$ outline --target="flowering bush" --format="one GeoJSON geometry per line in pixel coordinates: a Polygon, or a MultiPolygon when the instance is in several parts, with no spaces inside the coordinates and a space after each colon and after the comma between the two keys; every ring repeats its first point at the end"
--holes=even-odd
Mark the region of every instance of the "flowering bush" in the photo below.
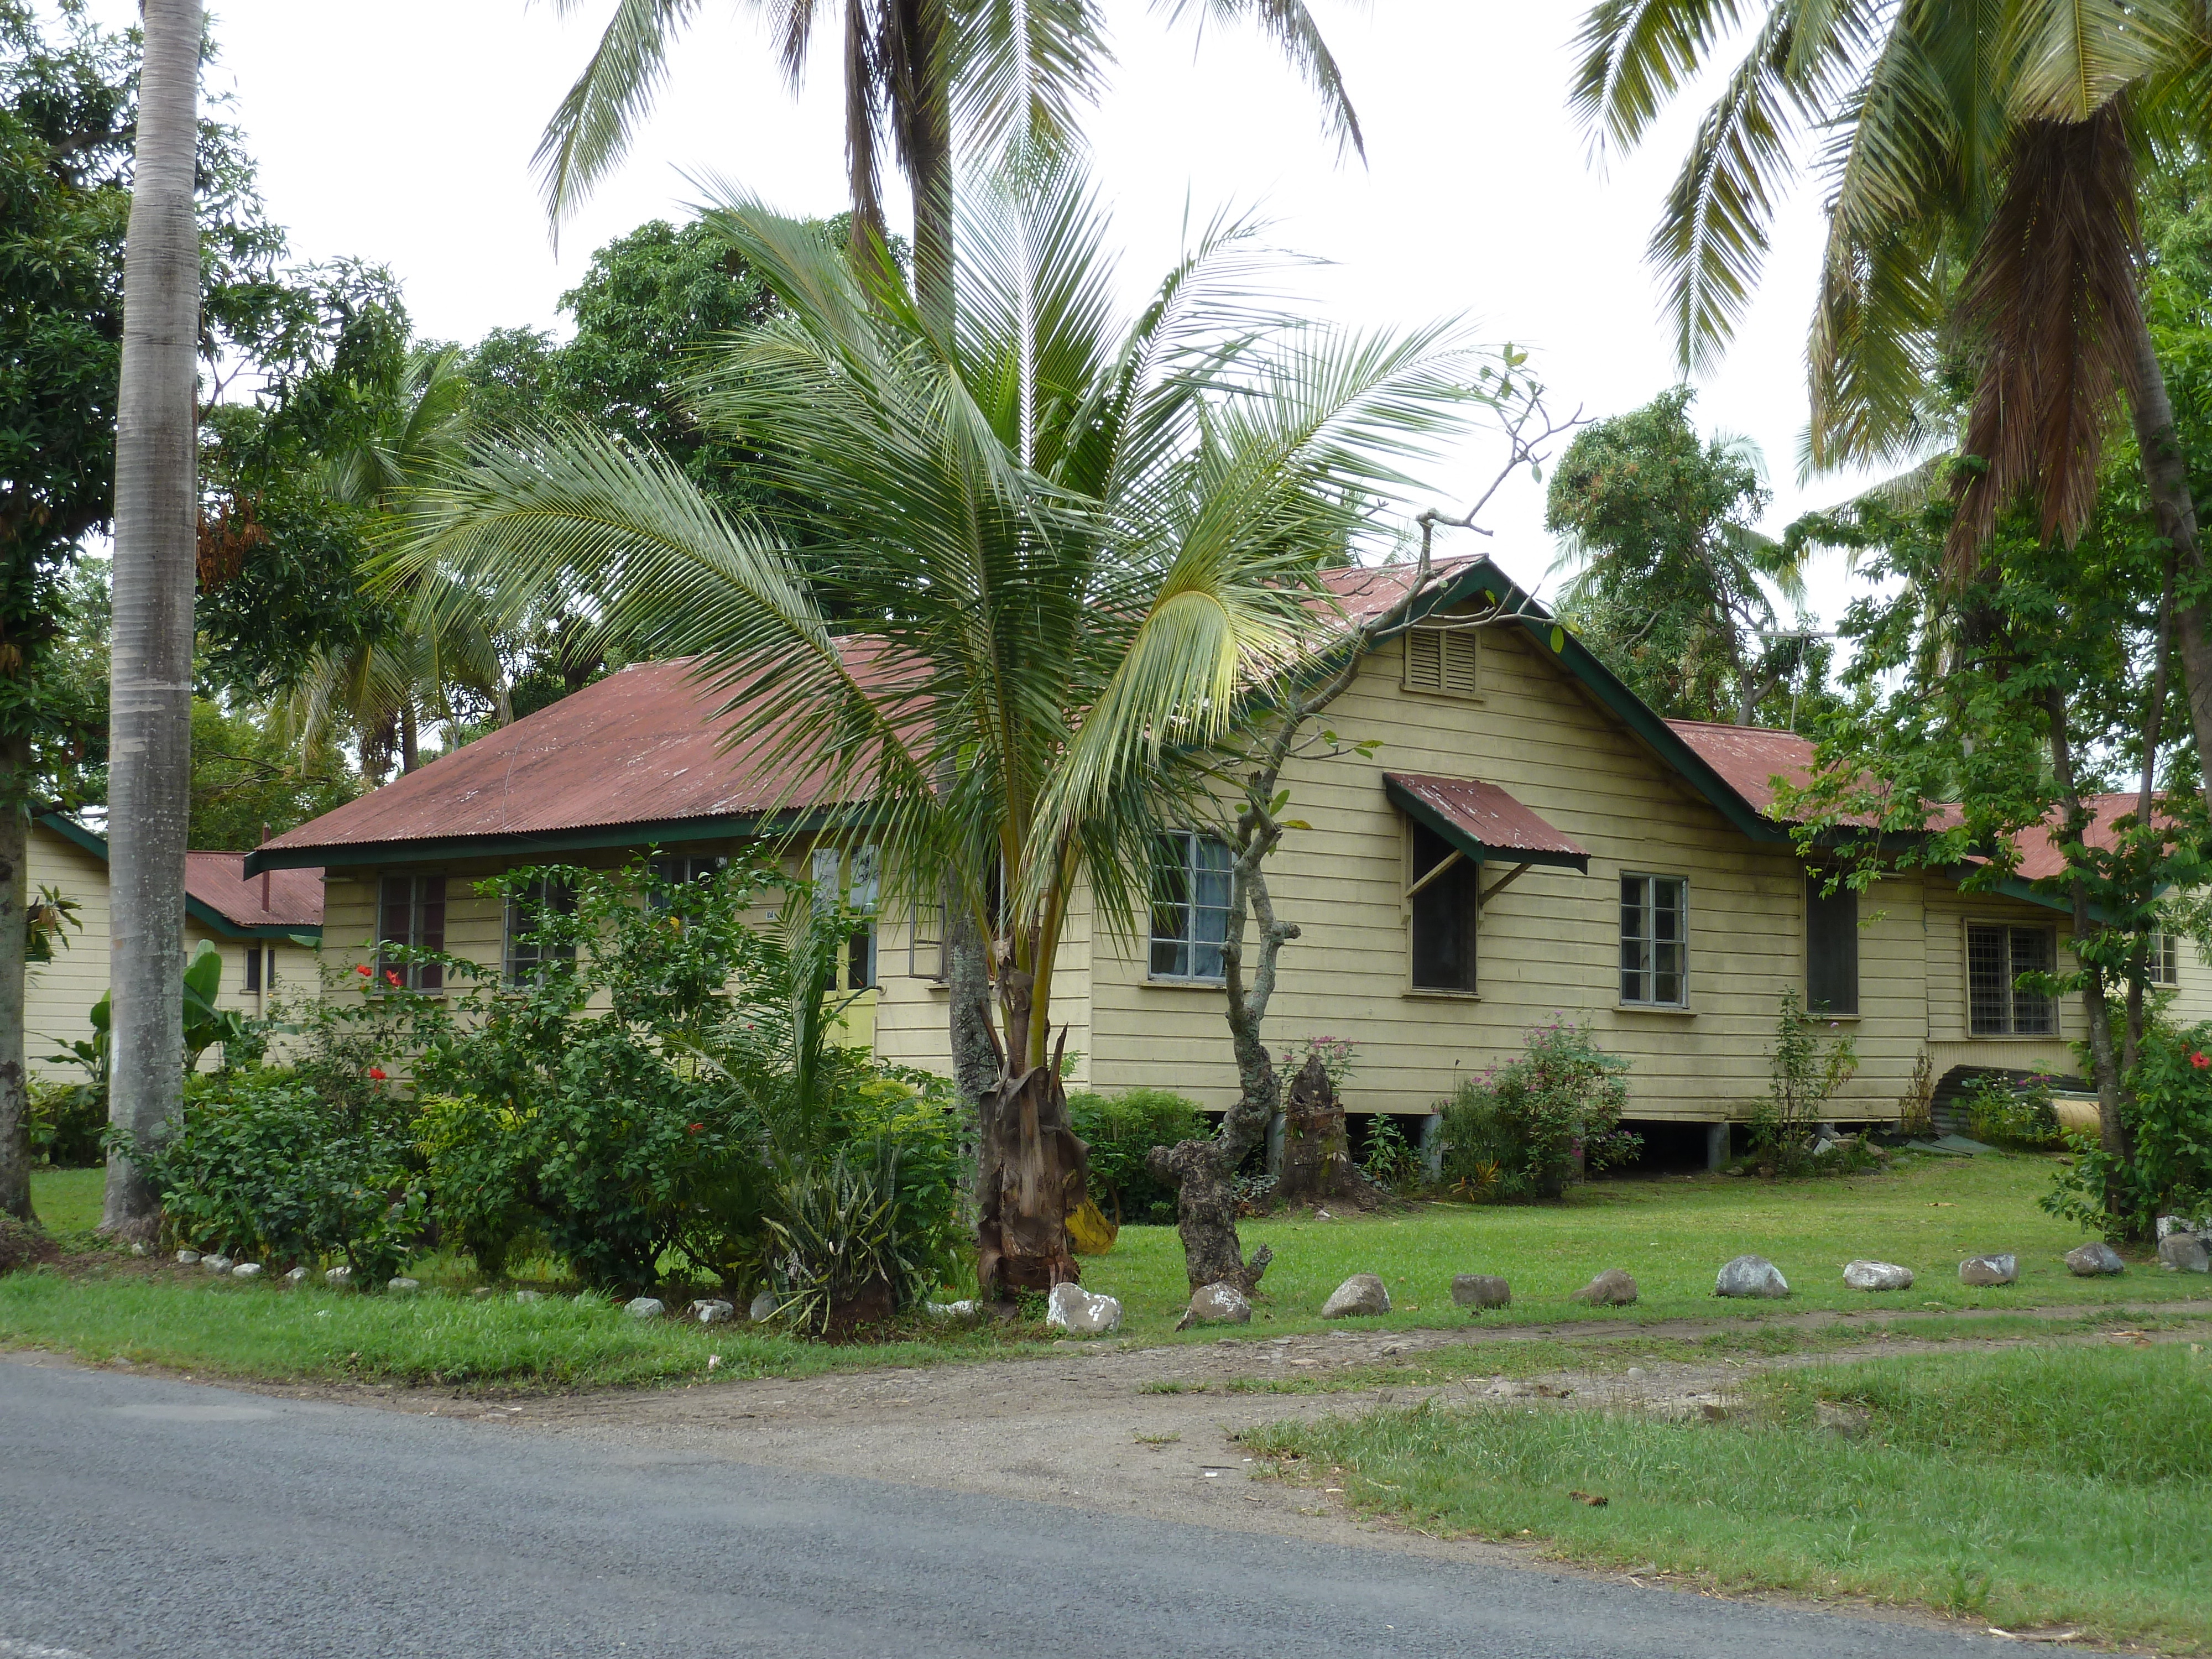
{"type": "Polygon", "coordinates": [[[2002,1074],[1986,1073],[1976,1079],[1965,1101],[1970,1130],[1976,1138],[1991,1144],[2033,1150],[2053,1150],[2064,1143],[2052,1103],[2050,1076],[2038,1075],[2017,1081],[2002,1074]]]}
{"type": "Polygon", "coordinates": [[[2125,1150],[2117,1156],[2087,1136],[2069,1137],[2076,1154],[2073,1164],[2057,1169],[2052,1190],[2040,1200],[2043,1208],[2112,1239],[2147,1237],[2157,1215],[2173,1213],[2192,1216],[2212,1212],[2212,1024],[2180,1030],[2157,1022],[2146,1032],[2138,1063],[2128,1078],[2121,1109],[2125,1150]]]}
{"type": "Polygon", "coordinates": [[[1466,1196],[1492,1201],[1558,1200],[1579,1174],[1602,1170],[1636,1156],[1642,1139],[1619,1127],[1626,1103],[1626,1060],[1602,1051],[1586,1027],[1562,1019],[1528,1030],[1522,1055],[1463,1084],[1442,1108],[1443,1170],[1446,1181],[1466,1196]]]}

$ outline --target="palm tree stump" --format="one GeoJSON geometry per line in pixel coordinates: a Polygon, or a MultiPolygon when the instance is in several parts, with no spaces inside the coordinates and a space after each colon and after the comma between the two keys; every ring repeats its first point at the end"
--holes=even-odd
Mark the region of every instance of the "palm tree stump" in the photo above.
{"type": "Polygon", "coordinates": [[[1287,1201],[1318,1201],[1335,1197],[1371,1208],[1379,1195],[1352,1161],[1343,1103],[1318,1054],[1310,1054],[1284,1101],[1285,1132],[1281,1168],[1275,1190],[1277,1199],[1287,1201]]]}
{"type": "Polygon", "coordinates": [[[1056,1052],[1051,1062],[1015,1077],[1008,1074],[979,1102],[981,1149],[978,1199],[978,1274],[980,1295],[988,1301],[1018,1291],[1047,1291],[1058,1284],[1080,1282],[1066,1221],[1088,1200],[1088,1146],[1073,1132],[1056,1052]]]}

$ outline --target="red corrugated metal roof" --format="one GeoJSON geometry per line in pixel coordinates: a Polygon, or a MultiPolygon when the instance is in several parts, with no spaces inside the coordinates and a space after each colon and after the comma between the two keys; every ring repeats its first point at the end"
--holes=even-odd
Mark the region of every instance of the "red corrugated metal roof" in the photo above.
{"type": "Polygon", "coordinates": [[[246,877],[241,869],[246,854],[241,852],[195,851],[187,853],[185,884],[188,895],[241,927],[289,927],[305,930],[320,928],[324,912],[324,872],[319,868],[274,869],[264,876],[246,877]]]}
{"type": "MultiPolygon", "coordinates": [[[[696,678],[696,658],[629,666],[266,843],[268,852],[526,835],[751,816],[781,807],[814,804],[823,773],[751,767],[746,748],[725,749],[725,733],[743,722],[743,709],[717,717],[726,694],[696,678]]],[[[890,679],[882,640],[854,636],[842,642],[848,665],[858,678],[883,684],[890,679]]]]}
{"type": "Polygon", "coordinates": [[[1774,779],[1779,775],[1798,788],[1810,781],[1814,748],[1812,741],[1791,732],[1682,720],[1668,720],[1666,724],[1696,752],[1739,794],[1760,812],[1771,814],[1776,795],[1774,779]]]}
{"type": "Polygon", "coordinates": [[[1587,860],[1586,850],[1498,785],[1477,780],[1390,773],[1384,781],[1449,821],[1483,847],[1508,854],[1532,854],[1546,859],[1587,860]]]}

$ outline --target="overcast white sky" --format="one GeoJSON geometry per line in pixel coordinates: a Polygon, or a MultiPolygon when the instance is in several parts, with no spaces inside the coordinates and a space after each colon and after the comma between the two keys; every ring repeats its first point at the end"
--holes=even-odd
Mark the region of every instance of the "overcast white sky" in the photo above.
{"type": "MultiPolygon", "coordinates": [[[[1528,349],[1560,405],[1603,416],[1632,408],[1673,381],[1674,368],[1642,247],[1695,112],[1686,105],[1640,155],[1595,173],[1565,108],[1569,48],[1583,0],[1314,0],[1367,131],[1368,163],[1340,162],[1309,93],[1255,34],[1169,27],[1144,0],[1106,0],[1119,61],[1090,130],[1097,173],[1114,211],[1132,294],[1148,287],[1181,248],[1186,207],[1200,222],[1222,204],[1263,210],[1284,246],[1333,262],[1302,280],[1320,310],[1346,323],[1379,327],[1455,315],[1528,349]]],[[[690,195],[684,173],[718,172],[793,213],[830,213],[844,205],[838,64],[825,54],[795,102],[775,71],[751,5],[711,0],[626,168],[602,186],[553,252],[527,162],[545,119],[590,52],[614,0],[585,0],[565,21],[543,0],[384,0],[369,9],[314,0],[209,0],[222,56],[213,83],[233,90],[269,205],[303,258],[357,254],[392,266],[424,334],[470,341],[496,325],[561,328],[557,296],[577,281],[592,247],[653,216],[679,216],[690,195]]],[[[1761,298],[1721,373],[1698,387],[1698,420],[1753,437],[1768,454],[1777,497],[1767,527],[1850,493],[1850,480],[1796,484],[1795,454],[1804,417],[1802,345],[1820,244],[1816,192],[1804,187],[1787,206],[1761,298]]],[[[1539,583],[1553,557],[1539,487],[1522,483],[1492,504],[1493,554],[1518,580],[1539,583]]],[[[1478,440],[1435,470],[1436,504],[1449,507],[1492,475],[1498,447],[1478,440]]],[[[1833,561],[1815,574],[1815,608],[1832,621],[1844,586],[1833,561]]],[[[136,0],[93,0],[104,21],[135,19],[136,0]]]]}

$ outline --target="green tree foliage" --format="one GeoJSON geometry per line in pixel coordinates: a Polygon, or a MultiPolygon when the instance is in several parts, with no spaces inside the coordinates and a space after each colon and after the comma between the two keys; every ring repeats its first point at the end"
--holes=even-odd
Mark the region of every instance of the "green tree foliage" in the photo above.
{"type": "Polygon", "coordinates": [[[193,756],[190,845],[200,850],[243,850],[343,805],[361,792],[362,780],[328,753],[311,757],[277,726],[269,711],[246,704],[229,706],[205,696],[195,698],[192,714],[193,756]]]}
{"type": "MultiPolygon", "coordinates": [[[[105,738],[106,699],[92,697],[79,661],[47,674],[41,661],[79,600],[67,573],[87,537],[107,526],[112,510],[116,399],[120,372],[123,245],[129,202],[138,70],[132,37],[100,28],[74,6],[51,22],[33,4],[0,0],[0,733],[53,747],[27,778],[9,777],[9,790],[66,792],[66,771],[105,738]]],[[[275,274],[283,235],[264,218],[235,131],[214,121],[201,123],[199,216],[204,235],[203,349],[210,363],[259,352],[289,325],[275,274]]]]}
{"type": "Polygon", "coordinates": [[[1784,724],[1808,680],[1817,690],[1826,652],[1804,638],[1782,639],[1771,589],[1802,608],[1803,592],[1796,556],[1754,528],[1771,498],[1759,451],[1746,439],[1701,438],[1687,416],[1694,392],[1684,386],[1668,390],[1641,409],[1593,424],[1575,435],[1548,486],[1546,526],[1563,541],[1559,567],[1577,572],[1561,597],[1562,614],[1589,647],[1647,702],[1669,717],[1784,724]]]}

